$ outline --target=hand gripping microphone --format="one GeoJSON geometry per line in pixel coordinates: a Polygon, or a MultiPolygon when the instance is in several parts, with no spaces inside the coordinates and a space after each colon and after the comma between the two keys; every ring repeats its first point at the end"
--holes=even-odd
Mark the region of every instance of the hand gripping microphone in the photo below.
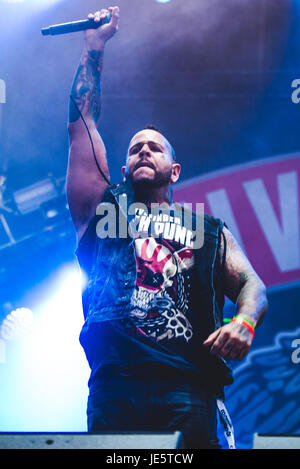
{"type": "MultiPolygon", "coordinates": [[[[66,23],[50,26],[46,28],[41,29],[42,35],[58,35],[87,30],[88,29],[96,29],[105,24],[110,22],[112,16],[110,12],[108,12],[105,18],[101,19],[99,22],[95,22],[94,19],[89,19],[66,23]]],[[[105,175],[101,169],[98,163],[95,152],[93,141],[89,130],[85,120],[72,95],[70,97],[80,116],[85,126],[91,143],[93,155],[98,169],[101,174],[108,184],[110,186],[110,182],[105,175]]]]}
{"type": "Polygon", "coordinates": [[[94,19],[90,19],[82,20],[54,25],[40,29],[43,36],[50,35],[58,35],[87,30],[88,29],[96,29],[105,24],[110,22],[111,18],[111,13],[109,12],[106,17],[102,19],[98,22],[95,22],[94,19]]]}

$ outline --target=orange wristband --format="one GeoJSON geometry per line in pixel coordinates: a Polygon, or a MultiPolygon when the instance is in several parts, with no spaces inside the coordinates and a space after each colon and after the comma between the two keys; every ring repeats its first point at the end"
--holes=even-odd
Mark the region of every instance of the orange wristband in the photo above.
{"type": "Polygon", "coordinates": [[[234,317],[230,322],[237,322],[245,327],[252,333],[252,337],[254,337],[255,332],[254,327],[252,327],[249,323],[243,319],[238,317],[234,317]]]}

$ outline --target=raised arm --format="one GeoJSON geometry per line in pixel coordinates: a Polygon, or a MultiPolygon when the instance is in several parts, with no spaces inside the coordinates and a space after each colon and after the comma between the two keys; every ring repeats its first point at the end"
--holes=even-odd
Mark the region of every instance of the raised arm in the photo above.
{"type": "MultiPolygon", "coordinates": [[[[225,244],[223,238],[220,249],[220,255],[222,259],[225,245],[226,243],[226,253],[223,276],[224,287],[226,296],[234,302],[237,306],[237,316],[238,318],[247,320],[256,327],[261,323],[268,307],[266,295],[266,289],[264,284],[255,271],[232,234],[228,229],[224,228],[223,231],[225,236],[226,242],[225,244]]],[[[226,359],[243,359],[250,349],[253,339],[251,331],[244,325],[236,321],[223,326],[210,335],[203,345],[210,347],[211,353],[221,356],[226,359]]]]}
{"type": "MultiPolygon", "coordinates": [[[[98,204],[108,184],[109,178],[109,171],[106,156],[106,150],[98,129],[101,107],[101,93],[100,82],[105,44],[115,33],[118,29],[119,7],[109,7],[112,16],[111,21],[97,29],[86,30],[84,47],[80,62],[73,81],[69,103],[69,120],[68,124],[69,140],[69,156],[67,174],[67,197],[73,221],[77,231],[78,239],[80,239],[93,215],[98,204]]],[[[97,22],[107,15],[108,10],[102,10],[88,16],[97,22]]]]}

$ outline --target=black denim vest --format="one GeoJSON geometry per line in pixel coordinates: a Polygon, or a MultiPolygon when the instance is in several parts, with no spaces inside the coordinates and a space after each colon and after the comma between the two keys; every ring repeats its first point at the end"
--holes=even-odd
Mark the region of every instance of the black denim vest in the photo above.
{"type": "MultiPolygon", "coordinates": [[[[87,286],[83,292],[83,308],[85,320],[84,330],[88,330],[90,323],[123,318],[127,315],[130,309],[130,300],[135,287],[136,275],[136,264],[134,252],[134,239],[129,236],[122,238],[117,237],[101,239],[96,234],[97,223],[101,217],[96,215],[92,220],[86,232],[80,242],[76,253],[81,269],[86,272],[88,279],[87,286]]],[[[209,327],[209,334],[221,326],[224,302],[224,294],[222,284],[222,265],[218,257],[218,248],[224,224],[222,220],[204,214],[204,243],[200,249],[195,249],[195,271],[197,287],[197,307],[207,316],[209,327]]],[[[120,197],[127,197],[127,207],[134,203],[134,197],[133,188],[129,182],[112,185],[108,187],[101,202],[110,202],[129,224],[134,215],[129,216],[118,202],[120,197]]]]}
{"type": "MultiPolygon", "coordinates": [[[[97,235],[97,225],[102,216],[95,215],[79,244],[76,253],[80,267],[86,273],[88,281],[82,293],[83,310],[85,320],[80,337],[87,336],[93,324],[105,321],[125,318],[131,310],[131,298],[136,285],[136,262],[134,246],[134,238],[129,235],[123,238],[118,236],[101,238],[97,235]]],[[[223,228],[225,224],[222,220],[205,214],[203,219],[204,225],[204,241],[202,247],[194,250],[194,283],[197,287],[194,293],[194,310],[201,312],[202,318],[206,317],[206,331],[208,335],[223,325],[223,318],[224,294],[222,276],[223,264],[220,260],[218,253],[223,228]]],[[[109,203],[115,207],[118,215],[123,218],[127,227],[134,218],[134,214],[130,216],[120,201],[123,196],[126,200],[128,208],[134,201],[134,192],[131,184],[127,182],[108,186],[100,204],[109,203]]],[[[213,363],[212,370],[216,380],[221,386],[231,384],[233,380],[231,368],[224,359],[218,360],[210,356],[208,350],[207,363],[213,363]]],[[[195,217],[199,215],[192,213],[193,226],[196,226],[195,217]]],[[[226,244],[223,259],[225,258],[226,244]]]]}

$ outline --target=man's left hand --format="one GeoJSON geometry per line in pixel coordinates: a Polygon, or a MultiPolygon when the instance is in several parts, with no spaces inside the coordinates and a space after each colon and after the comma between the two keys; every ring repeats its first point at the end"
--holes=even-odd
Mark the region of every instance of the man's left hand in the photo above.
{"type": "Polygon", "coordinates": [[[232,322],[214,331],[202,344],[206,347],[210,347],[211,354],[221,357],[227,360],[235,359],[236,360],[242,360],[246,356],[250,349],[253,340],[252,333],[244,326],[236,322],[232,322]]]}

